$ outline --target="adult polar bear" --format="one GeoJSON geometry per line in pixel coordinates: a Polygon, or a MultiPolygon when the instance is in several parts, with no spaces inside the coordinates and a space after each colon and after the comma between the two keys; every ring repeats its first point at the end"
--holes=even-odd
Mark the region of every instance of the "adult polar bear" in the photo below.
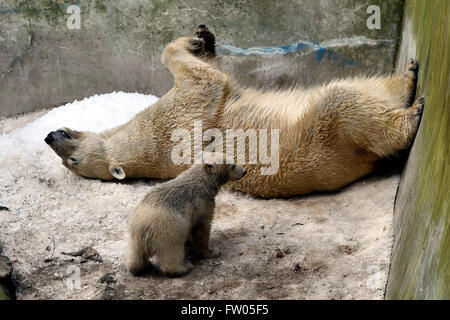
{"type": "Polygon", "coordinates": [[[409,71],[406,75],[338,80],[328,84],[308,89],[290,89],[282,91],[264,91],[239,87],[230,77],[215,66],[214,36],[204,26],[200,26],[195,37],[185,37],[179,38],[167,45],[162,54],[162,63],[169,68],[175,78],[174,87],[153,105],[142,112],[126,124],[99,134],[80,132],[64,128],[50,133],[45,140],[62,159],[63,164],[77,175],[107,180],[131,177],[174,178],[189,166],[174,164],[171,157],[172,150],[178,143],[171,140],[172,133],[179,129],[186,129],[193,133],[194,122],[201,121],[203,131],[214,127],[224,132],[229,128],[246,130],[251,129],[279,129],[279,169],[274,175],[262,175],[260,169],[267,165],[242,163],[248,173],[243,179],[232,184],[230,188],[263,197],[284,197],[309,193],[315,191],[335,190],[352,182],[372,171],[376,161],[409,146],[417,129],[424,104],[423,97],[411,105],[416,83],[417,64],[411,60],[409,71]]]}

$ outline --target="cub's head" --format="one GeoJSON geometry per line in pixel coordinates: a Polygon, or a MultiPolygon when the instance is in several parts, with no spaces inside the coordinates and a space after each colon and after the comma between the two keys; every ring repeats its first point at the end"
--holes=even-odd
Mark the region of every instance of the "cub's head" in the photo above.
{"type": "Polygon", "coordinates": [[[244,177],[247,172],[244,168],[238,165],[232,164],[225,164],[207,163],[203,165],[206,172],[215,177],[220,184],[226,183],[230,181],[235,181],[239,180],[244,177]]]}
{"type": "Polygon", "coordinates": [[[63,165],[77,175],[89,178],[96,178],[106,180],[110,180],[114,178],[121,180],[126,177],[124,170],[119,166],[111,163],[106,158],[103,140],[97,134],[86,132],[81,132],[65,128],[61,128],[57,130],[50,132],[44,140],[55,152],[62,160],[63,165]]]}

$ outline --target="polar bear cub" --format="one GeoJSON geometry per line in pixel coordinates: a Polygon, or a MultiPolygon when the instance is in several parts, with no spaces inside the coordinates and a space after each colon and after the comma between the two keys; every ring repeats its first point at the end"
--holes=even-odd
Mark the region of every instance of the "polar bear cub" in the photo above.
{"type": "Polygon", "coordinates": [[[246,170],[239,165],[231,164],[219,164],[213,161],[193,166],[174,179],[156,186],[145,197],[130,216],[129,225],[130,236],[128,268],[133,275],[141,275],[151,264],[148,259],[153,257],[158,267],[164,274],[172,276],[180,276],[192,270],[193,266],[185,257],[185,243],[189,238],[192,242],[195,252],[206,258],[219,256],[218,252],[209,248],[209,238],[215,203],[215,198],[221,186],[230,181],[235,181],[240,179],[246,174],[246,170]]]}

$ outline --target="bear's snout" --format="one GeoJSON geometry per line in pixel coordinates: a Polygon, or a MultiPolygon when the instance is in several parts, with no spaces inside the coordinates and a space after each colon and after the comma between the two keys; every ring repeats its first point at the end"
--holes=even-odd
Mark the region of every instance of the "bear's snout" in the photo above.
{"type": "Polygon", "coordinates": [[[53,132],[50,132],[44,140],[48,145],[49,143],[49,145],[53,143],[55,139],[54,140],[53,133],[55,132],[51,131],[53,132]]]}
{"type": "Polygon", "coordinates": [[[51,131],[44,140],[47,144],[51,145],[57,140],[70,140],[71,138],[68,133],[63,130],[59,129],[61,130],[51,131]]]}

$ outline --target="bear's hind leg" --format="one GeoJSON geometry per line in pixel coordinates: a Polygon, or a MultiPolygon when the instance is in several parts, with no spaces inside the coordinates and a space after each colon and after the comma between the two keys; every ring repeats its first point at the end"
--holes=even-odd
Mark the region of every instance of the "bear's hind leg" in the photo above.
{"type": "Polygon", "coordinates": [[[424,97],[420,97],[412,104],[410,108],[407,109],[407,115],[405,115],[407,123],[408,128],[409,126],[409,131],[412,132],[412,136],[411,133],[408,138],[409,138],[410,142],[418,129],[425,104],[425,99],[424,97]]]}
{"type": "Polygon", "coordinates": [[[352,139],[359,147],[372,152],[380,157],[384,157],[392,155],[401,150],[408,148],[413,140],[419,125],[425,102],[425,98],[419,98],[411,107],[399,109],[391,109],[387,107],[383,107],[371,106],[376,112],[377,116],[367,117],[366,114],[361,115],[361,122],[359,126],[352,125],[348,125],[348,131],[352,139]],[[365,129],[361,130],[361,123],[365,129]]]}
{"type": "Polygon", "coordinates": [[[413,59],[410,59],[408,66],[408,71],[406,75],[405,75],[407,79],[407,107],[411,106],[414,102],[414,100],[416,93],[417,83],[417,79],[419,67],[417,60],[413,59]]]}
{"type": "Polygon", "coordinates": [[[408,148],[414,138],[419,126],[425,103],[424,97],[421,97],[415,101],[412,106],[404,110],[398,111],[397,118],[394,122],[395,128],[396,129],[392,131],[399,134],[393,141],[397,141],[398,145],[398,149],[408,148]]]}
{"type": "Polygon", "coordinates": [[[418,69],[418,64],[415,59],[411,59],[409,62],[406,73],[397,75],[390,76],[383,79],[383,84],[389,96],[395,99],[394,100],[399,109],[408,108],[413,104],[416,92],[418,69]]]}

